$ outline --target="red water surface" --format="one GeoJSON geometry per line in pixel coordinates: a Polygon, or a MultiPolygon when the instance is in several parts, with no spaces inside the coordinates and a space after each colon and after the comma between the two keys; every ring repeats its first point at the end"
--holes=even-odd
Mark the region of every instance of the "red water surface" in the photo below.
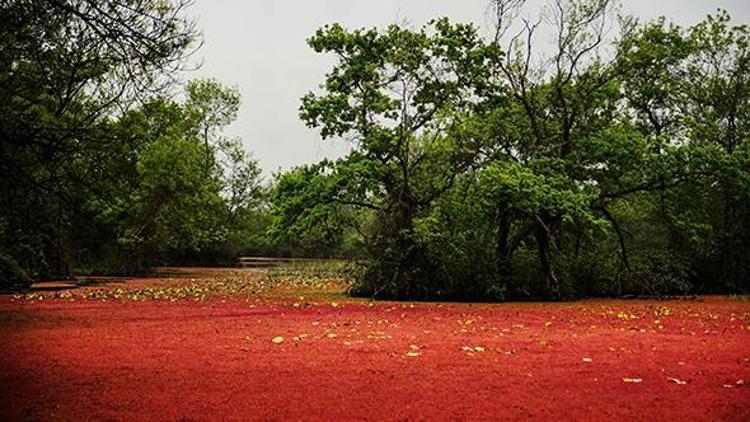
{"type": "Polygon", "coordinates": [[[441,304],[374,303],[343,299],[295,305],[292,300],[255,297],[168,302],[25,300],[0,296],[0,420],[439,420],[665,420],[750,420],[750,301],[712,296],[690,301],[588,301],[565,303],[441,304]]]}

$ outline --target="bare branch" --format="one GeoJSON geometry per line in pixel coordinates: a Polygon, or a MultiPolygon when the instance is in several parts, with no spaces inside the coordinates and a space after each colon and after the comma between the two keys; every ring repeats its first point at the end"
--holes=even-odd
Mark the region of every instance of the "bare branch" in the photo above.
{"type": "Polygon", "coordinates": [[[494,41],[497,45],[512,25],[514,20],[517,18],[526,0],[491,0],[487,12],[490,17],[493,21],[492,23],[494,27],[494,41]]]}

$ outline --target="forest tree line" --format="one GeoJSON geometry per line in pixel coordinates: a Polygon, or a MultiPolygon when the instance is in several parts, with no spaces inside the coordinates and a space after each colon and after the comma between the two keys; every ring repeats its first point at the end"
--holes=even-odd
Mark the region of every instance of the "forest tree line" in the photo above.
{"type": "Polygon", "coordinates": [[[182,82],[176,79],[199,44],[198,33],[187,12],[188,1],[44,1],[0,2],[0,138],[0,209],[0,268],[5,285],[27,285],[29,280],[90,272],[132,273],[160,264],[228,264],[239,254],[355,258],[353,294],[390,298],[564,298],[595,295],[650,295],[747,291],[750,286],[750,38],[747,25],[735,25],[723,10],[692,26],[683,28],[663,18],[644,23],[620,14],[613,0],[550,1],[538,18],[525,17],[523,0],[491,0],[488,12],[493,24],[488,36],[473,25],[438,18],[418,30],[408,25],[352,30],[333,23],[318,30],[307,42],[313,50],[337,58],[324,81],[301,99],[300,118],[329,142],[345,142],[352,148],[344,157],[301,166],[263,178],[258,164],[237,139],[226,136],[223,129],[235,119],[240,106],[239,91],[208,78],[182,82]]]}

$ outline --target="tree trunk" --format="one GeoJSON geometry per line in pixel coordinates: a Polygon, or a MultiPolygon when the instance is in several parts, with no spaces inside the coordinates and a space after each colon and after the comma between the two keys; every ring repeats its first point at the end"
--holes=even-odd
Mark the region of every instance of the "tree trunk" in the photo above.
{"type": "Polygon", "coordinates": [[[733,263],[732,250],[733,223],[735,220],[735,211],[734,202],[729,193],[725,190],[723,197],[722,218],[721,227],[719,233],[719,278],[724,288],[736,289],[735,281],[732,276],[731,267],[733,263]]]}
{"type": "Polygon", "coordinates": [[[496,261],[499,278],[502,284],[506,286],[512,282],[513,277],[513,273],[511,257],[511,252],[509,249],[509,237],[511,225],[507,210],[499,210],[497,220],[498,230],[496,248],[496,261]]]}
{"type": "Polygon", "coordinates": [[[558,298],[560,294],[560,289],[559,282],[554,272],[550,259],[550,234],[547,228],[540,223],[537,228],[535,235],[537,243],[540,263],[541,268],[546,277],[546,283],[547,293],[553,298],[558,298]]]}

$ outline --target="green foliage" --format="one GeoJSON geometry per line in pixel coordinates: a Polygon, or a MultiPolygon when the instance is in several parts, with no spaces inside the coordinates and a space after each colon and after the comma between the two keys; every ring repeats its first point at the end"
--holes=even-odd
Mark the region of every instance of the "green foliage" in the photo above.
{"type": "Polygon", "coordinates": [[[274,240],[277,254],[298,255],[309,257],[357,257],[361,248],[361,231],[371,218],[369,209],[359,210],[345,207],[349,204],[340,194],[349,187],[355,177],[362,181],[368,180],[367,174],[357,166],[339,166],[335,163],[324,160],[318,164],[298,167],[288,172],[278,174],[272,192],[270,200],[273,205],[271,212],[272,222],[268,229],[269,237],[274,240]]]}
{"type": "Polygon", "coordinates": [[[91,236],[98,237],[91,225],[86,207],[95,197],[100,203],[115,202],[108,208],[116,208],[122,190],[134,172],[127,173],[139,146],[110,133],[112,116],[131,107],[136,99],[150,96],[166,85],[163,75],[179,71],[197,34],[192,23],[184,14],[185,0],[136,2],[115,0],[98,2],[46,1],[23,1],[0,3],[0,145],[0,251],[11,257],[33,277],[61,276],[68,277],[76,254],[95,249],[91,236]]]}
{"type": "Polygon", "coordinates": [[[10,257],[0,253],[0,292],[5,291],[11,291],[27,289],[31,284],[31,279],[23,269],[10,257]]]}
{"type": "Polygon", "coordinates": [[[321,199],[329,195],[335,184],[335,179],[324,173],[330,168],[329,163],[324,161],[317,165],[298,167],[291,171],[281,174],[277,178],[271,198],[272,203],[276,204],[273,211],[273,222],[269,229],[270,236],[281,243],[308,250],[323,250],[328,249],[335,245],[340,238],[343,228],[338,222],[337,212],[338,208],[335,203],[317,203],[321,199]]]}
{"type": "Polygon", "coordinates": [[[535,47],[537,26],[514,19],[523,1],[493,0],[495,37],[485,41],[474,26],[438,19],[417,30],[395,25],[381,29],[348,30],[335,23],[321,28],[307,41],[314,51],[336,57],[319,90],[303,96],[299,118],[329,141],[348,141],[353,147],[343,158],[299,167],[276,175],[270,188],[262,185],[260,168],[239,139],[226,137],[224,130],[239,114],[240,91],[209,78],[187,82],[183,102],[172,100],[170,75],[180,69],[196,35],[182,0],[134,2],[111,0],[98,3],[59,1],[21,1],[0,3],[0,267],[5,286],[26,286],[30,277],[69,276],[73,269],[128,272],[163,263],[227,263],[238,253],[357,258],[357,278],[352,294],[397,298],[561,298],[591,295],[656,295],[691,292],[748,291],[750,276],[750,31],[722,11],[687,29],[660,19],[642,25],[627,17],[616,21],[610,0],[560,1],[540,20],[556,38],[549,49],[535,47]]]}
{"type": "Polygon", "coordinates": [[[485,43],[471,26],[451,24],[444,18],[418,31],[397,27],[349,31],[336,24],[322,28],[308,42],[315,51],[334,53],[338,59],[318,93],[311,93],[302,98],[301,118],[325,137],[355,140],[353,151],[341,160],[301,168],[280,176],[278,195],[273,198],[274,232],[298,239],[307,234],[316,239],[329,238],[343,209],[368,209],[373,220],[359,227],[367,254],[353,293],[381,297],[537,297],[556,298],[586,295],[684,293],[696,288],[717,291],[747,288],[748,176],[748,29],[732,25],[724,12],[686,30],[660,19],[643,25],[624,18],[613,56],[602,54],[611,14],[611,1],[561,2],[549,21],[558,37],[553,53],[542,58],[533,45],[535,26],[525,24],[507,46],[502,39],[520,2],[496,2],[498,30],[495,39],[485,43]]]}
{"type": "Polygon", "coordinates": [[[133,243],[150,251],[159,250],[170,250],[183,248],[197,252],[209,245],[224,238],[226,234],[226,228],[222,227],[223,200],[219,194],[218,180],[205,172],[202,167],[205,154],[203,146],[194,139],[162,137],[149,144],[140,156],[136,165],[139,182],[138,186],[131,194],[129,203],[135,224],[129,225],[121,240],[124,244],[133,243]]]}
{"type": "Polygon", "coordinates": [[[485,44],[471,25],[455,25],[442,18],[415,32],[392,24],[382,32],[375,29],[348,31],[337,25],[328,26],[318,31],[308,42],[315,51],[337,54],[339,61],[327,75],[322,94],[310,93],[303,98],[299,115],[309,126],[320,128],[323,138],[348,137],[356,140],[356,146],[348,156],[334,163],[323,163],[328,169],[314,178],[296,199],[298,189],[286,189],[293,194],[279,197],[277,227],[286,227],[300,221],[303,227],[309,227],[342,207],[354,207],[369,210],[374,220],[363,240],[367,243],[368,264],[356,293],[401,297],[434,295],[446,281],[441,278],[415,232],[414,221],[429,212],[430,203],[451,188],[458,173],[473,163],[475,149],[466,117],[475,104],[471,95],[485,88],[488,75],[487,63],[498,59],[498,50],[485,44]],[[423,285],[425,279],[429,279],[432,286],[423,285]]]}
{"type": "MultiPolygon", "coordinates": [[[[242,149],[241,140],[222,137],[220,131],[233,117],[239,104],[239,98],[234,90],[224,88],[212,80],[188,82],[186,104],[179,104],[160,98],[122,119],[121,124],[127,125],[126,133],[130,133],[131,122],[137,122],[134,131],[139,138],[139,150],[132,163],[133,178],[120,199],[118,208],[109,224],[118,224],[117,244],[129,254],[135,267],[162,262],[177,262],[225,259],[231,261],[234,255],[246,246],[240,235],[250,238],[264,232],[265,226],[257,226],[264,193],[259,181],[260,171],[256,162],[242,149]]],[[[110,212],[102,210],[99,216],[105,219],[110,212]]]]}
{"type": "Polygon", "coordinates": [[[188,82],[184,104],[169,99],[174,82],[170,77],[180,71],[197,34],[191,21],[184,16],[184,0],[135,2],[114,0],[96,3],[60,1],[5,2],[0,5],[0,92],[1,96],[0,149],[0,251],[33,277],[70,276],[72,270],[133,272],[155,263],[230,260],[245,244],[228,233],[262,234],[266,227],[255,224],[263,196],[258,164],[242,150],[241,141],[223,138],[222,129],[236,117],[240,102],[237,88],[227,88],[212,79],[188,82]]]}

